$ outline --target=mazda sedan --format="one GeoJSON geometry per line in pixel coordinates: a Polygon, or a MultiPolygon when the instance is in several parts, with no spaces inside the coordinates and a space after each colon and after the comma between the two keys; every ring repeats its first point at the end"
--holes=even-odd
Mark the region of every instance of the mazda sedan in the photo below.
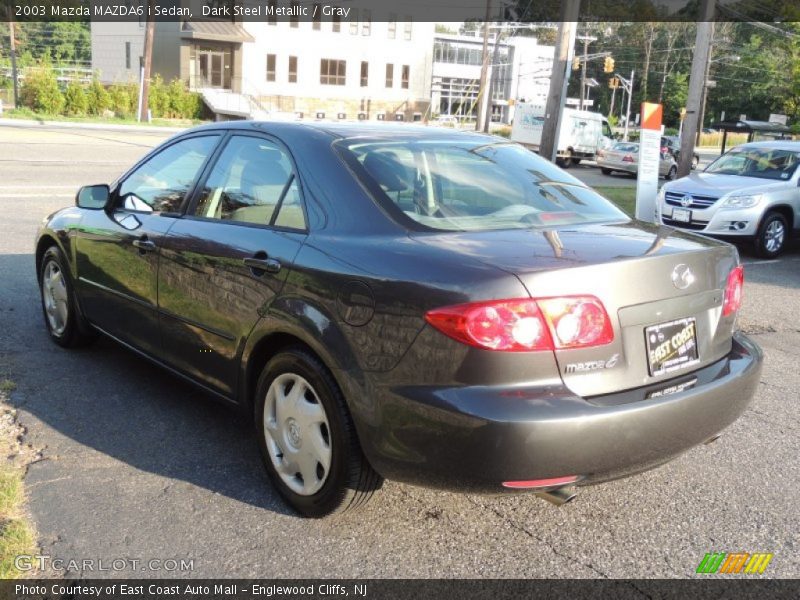
{"type": "Polygon", "coordinates": [[[572,499],[576,488],[647,470],[717,436],[745,410],[759,381],[762,352],[734,327],[742,297],[743,271],[733,246],[668,227],[635,222],[594,191],[523,147],[492,136],[412,126],[241,122],[209,125],[184,132],[158,147],[112,184],[82,187],[73,206],[48,217],[37,235],[36,264],[46,327],[54,342],[65,347],[80,346],[100,332],[251,416],[268,474],[281,496],[302,515],[319,517],[361,505],[386,478],[443,489],[486,492],[530,490],[558,504],[572,499]]]}

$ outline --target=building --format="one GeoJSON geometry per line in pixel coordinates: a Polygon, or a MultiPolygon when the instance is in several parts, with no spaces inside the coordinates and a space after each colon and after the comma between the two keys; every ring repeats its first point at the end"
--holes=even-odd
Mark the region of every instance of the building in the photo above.
{"type": "MultiPolygon", "coordinates": [[[[323,15],[312,21],[277,19],[257,22],[209,21],[160,22],[156,24],[152,71],[167,80],[180,78],[202,93],[206,103],[219,118],[261,117],[270,112],[302,113],[311,117],[421,120],[429,116],[434,23],[413,21],[399,9],[397,13],[352,8],[347,19],[323,15]]],[[[93,67],[104,83],[138,80],[145,28],[143,23],[117,23],[91,22],[93,67]]]]}
{"type": "MultiPolygon", "coordinates": [[[[555,51],[555,47],[539,45],[534,37],[501,36],[499,41],[492,37],[489,46],[491,68],[488,76],[492,83],[492,120],[509,123],[513,117],[513,105],[515,101],[546,102],[555,51]]],[[[432,112],[437,115],[452,115],[464,120],[474,120],[478,112],[477,102],[482,64],[482,37],[472,35],[436,33],[434,40],[432,75],[432,112]]]]}

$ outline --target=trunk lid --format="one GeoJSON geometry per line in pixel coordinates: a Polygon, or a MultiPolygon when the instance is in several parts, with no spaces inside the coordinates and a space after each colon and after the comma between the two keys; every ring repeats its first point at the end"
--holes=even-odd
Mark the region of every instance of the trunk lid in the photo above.
{"type": "Polygon", "coordinates": [[[614,340],[606,345],[590,348],[555,350],[562,380],[575,393],[584,396],[595,396],[652,384],[688,374],[725,356],[730,350],[735,316],[722,317],[723,294],[728,275],[738,262],[736,251],[731,245],[666,227],[632,221],[627,223],[593,225],[549,230],[498,231],[413,235],[418,241],[443,247],[507,271],[518,277],[532,297],[595,295],[604,304],[614,329],[614,340]],[[679,321],[674,327],[651,332],[651,351],[659,346],[658,333],[670,337],[693,319],[698,360],[690,360],[690,365],[666,372],[650,371],[645,329],[656,325],[679,321]],[[687,268],[692,275],[683,279],[687,268]]]}

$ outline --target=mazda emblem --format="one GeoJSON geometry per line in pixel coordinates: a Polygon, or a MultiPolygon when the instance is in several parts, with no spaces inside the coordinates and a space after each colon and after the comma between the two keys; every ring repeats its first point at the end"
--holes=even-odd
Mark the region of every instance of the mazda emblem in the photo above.
{"type": "Polygon", "coordinates": [[[673,284],[677,289],[684,290],[686,289],[694,283],[695,277],[690,268],[684,264],[679,264],[673,269],[672,276],[672,280],[673,284]]]}

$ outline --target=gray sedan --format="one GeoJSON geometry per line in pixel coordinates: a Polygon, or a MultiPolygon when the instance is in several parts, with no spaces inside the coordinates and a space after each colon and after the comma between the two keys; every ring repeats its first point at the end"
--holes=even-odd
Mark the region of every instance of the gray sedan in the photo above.
{"type": "MultiPolygon", "coordinates": [[[[626,172],[634,175],[638,175],[638,165],[639,143],[633,142],[618,142],[607,149],[597,151],[596,162],[602,173],[608,175],[615,171],[626,172]]],[[[659,174],[667,180],[673,180],[677,172],[677,163],[670,153],[660,153],[659,174]]]]}

